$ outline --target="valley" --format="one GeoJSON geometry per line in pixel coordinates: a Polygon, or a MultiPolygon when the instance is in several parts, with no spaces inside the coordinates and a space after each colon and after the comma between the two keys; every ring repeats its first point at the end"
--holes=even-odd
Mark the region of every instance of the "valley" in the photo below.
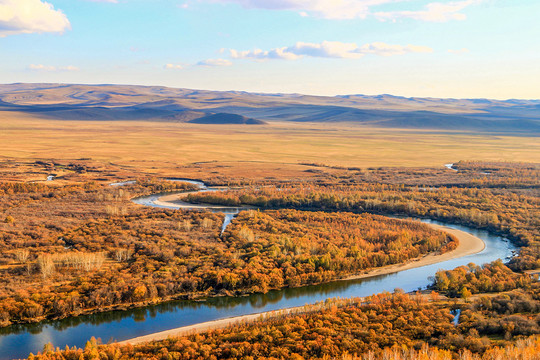
{"type": "MultiPolygon", "coordinates": [[[[159,349],[206,357],[206,349],[186,345],[199,335],[195,343],[220,348],[236,342],[238,334],[322,315],[330,328],[337,325],[327,316],[356,316],[388,302],[401,304],[404,317],[419,316],[426,309],[446,314],[458,308],[472,318],[485,317],[490,331],[480,322],[465,321],[453,329],[442,314],[436,321],[440,329],[423,335],[403,326],[399,340],[385,341],[371,337],[366,343],[346,346],[354,353],[365,352],[367,342],[380,351],[397,344],[415,347],[427,344],[452,352],[459,346],[480,355],[496,346],[508,347],[536,333],[537,280],[532,273],[540,267],[538,250],[540,153],[534,132],[506,132],[415,127],[414,122],[400,128],[346,121],[313,122],[265,119],[265,123],[250,125],[251,114],[228,117],[239,124],[221,124],[221,119],[207,115],[211,121],[156,121],[148,119],[64,119],[43,117],[43,106],[70,101],[62,106],[96,107],[88,92],[78,98],[45,88],[39,97],[18,97],[4,91],[2,98],[18,105],[0,111],[0,139],[4,145],[0,166],[1,245],[0,274],[4,286],[0,295],[0,339],[2,360],[42,353],[39,358],[57,357],[70,359],[94,350],[103,354],[113,351],[127,358],[136,357],[129,339],[142,337],[155,343],[133,340],[139,355],[149,356],[159,349]],[[509,315],[480,309],[476,303],[497,296],[529,299],[525,311],[509,315]],[[116,345],[101,345],[91,338],[122,342],[116,345]],[[507,321],[520,323],[519,331],[508,331],[507,321]],[[65,345],[82,347],[74,350],[54,350],[65,345]],[[167,338],[175,334],[183,346],[167,338]]],[[[343,355],[343,345],[322,351],[310,346],[294,350],[280,342],[279,350],[311,358],[343,355]]],[[[244,336],[241,348],[250,356],[274,357],[257,346],[257,339],[244,336]]],[[[373,106],[374,99],[335,99],[359,106],[373,106]]],[[[201,94],[180,98],[199,104],[189,111],[201,110],[201,94]]],[[[451,109],[432,99],[440,112],[459,113],[453,101],[451,109]]],[[[269,96],[239,94],[237,100],[252,97],[258,101],[269,96]]],[[[108,106],[119,99],[117,94],[105,98],[108,106]]],[[[337,341],[328,334],[319,334],[321,341],[337,341]]],[[[226,357],[235,358],[239,355],[227,349],[226,357]]],[[[304,329],[313,336],[314,324],[304,329]]],[[[325,103],[329,99],[302,100],[325,103]]],[[[289,95],[283,102],[297,102],[289,95]]],[[[205,102],[220,103],[219,97],[205,102]]]]}

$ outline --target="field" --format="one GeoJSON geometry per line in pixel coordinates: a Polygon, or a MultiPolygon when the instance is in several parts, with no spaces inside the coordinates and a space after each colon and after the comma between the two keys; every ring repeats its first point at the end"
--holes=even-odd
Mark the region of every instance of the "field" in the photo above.
{"type": "Polygon", "coordinates": [[[388,129],[372,128],[352,123],[328,124],[305,124],[280,122],[262,126],[228,125],[213,126],[179,123],[114,121],[110,122],[80,121],[58,121],[34,119],[27,114],[12,112],[0,112],[0,142],[2,146],[1,156],[5,159],[22,160],[44,159],[69,160],[88,158],[106,163],[113,163],[133,170],[164,175],[206,178],[213,171],[230,178],[247,175],[251,178],[280,177],[303,177],[307,168],[299,163],[315,163],[329,166],[366,168],[399,166],[412,167],[441,167],[446,163],[468,160],[529,162],[540,162],[540,144],[534,136],[509,136],[468,132],[388,129]]]}
{"type": "Polygon", "coordinates": [[[454,237],[427,226],[386,217],[395,215],[429,218],[502,234],[520,247],[520,254],[504,265],[500,260],[480,267],[472,264],[436,273],[425,295],[382,294],[366,300],[331,300],[302,312],[134,346],[100,345],[91,340],[85,348],[56,352],[46,344],[42,358],[74,359],[92,353],[115,354],[116,358],[166,358],[168,352],[179,358],[239,357],[270,358],[352,358],[369,350],[379,355],[406,346],[411,352],[431,346],[431,358],[456,356],[466,348],[479,359],[491,353],[534,352],[540,330],[538,282],[528,272],[540,269],[538,181],[540,174],[540,145],[534,135],[442,130],[379,128],[357,123],[308,123],[273,121],[263,125],[206,125],[159,121],[96,121],[48,120],[20,112],[0,111],[0,237],[0,277],[6,285],[0,292],[0,327],[59,319],[166,302],[170,300],[230,297],[309,285],[403,269],[433,258],[452,257],[466,245],[462,237],[454,237]],[[194,191],[193,185],[165,180],[170,177],[201,179],[210,184],[222,185],[223,191],[172,195],[193,202],[231,206],[249,205],[260,210],[242,211],[222,233],[222,214],[141,207],[130,200],[137,196],[172,191],[194,191]],[[452,325],[450,311],[459,308],[464,312],[460,326],[452,325]],[[129,178],[137,183],[114,187],[108,184],[129,178]],[[420,317],[435,325],[427,330],[421,328],[420,317]],[[346,326],[350,318],[372,320],[346,326]],[[374,336],[383,330],[379,322],[387,324],[384,336],[374,336]],[[292,339],[300,339],[301,346],[291,345],[292,339]],[[453,162],[453,170],[443,166],[453,162]]]}

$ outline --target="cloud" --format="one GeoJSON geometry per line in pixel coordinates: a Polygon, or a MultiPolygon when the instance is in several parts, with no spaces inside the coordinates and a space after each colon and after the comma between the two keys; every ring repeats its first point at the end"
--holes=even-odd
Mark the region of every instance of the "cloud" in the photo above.
{"type": "Polygon", "coordinates": [[[54,9],[53,5],[40,0],[0,0],[0,37],[4,37],[8,35],[27,33],[43,33],[47,32],[60,33],[71,28],[70,23],[66,16],[62,11],[54,9]]]}
{"type": "Polygon", "coordinates": [[[184,66],[180,64],[177,64],[169,63],[164,66],[165,69],[175,69],[179,70],[184,68],[184,66]]]}
{"type": "Polygon", "coordinates": [[[277,48],[268,51],[264,51],[259,49],[244,51],[239,51],[232,49],[230,51],[230,56],[234,59],[246,59],[261,60],[276,59],[295,60],[301,57],[294,54],[286,51],[287,48],[277,48]]]}
{"type": "Polygon", "coordinates": [[[379,5],[396,1],[397,0],[276,0],[272,1],[266,0],[209,0],[213,2],[230,3],[237,3],[246,8],[253,8],[275,10],[284,10],[297,11],[303,16],[314,16],[331,19],[342,19],[365,18],[369,13],[369,7],[379,5]]]}
{"type": "Polygon", "coordinates": [[[297,42],[294,46],[287,48],[287,51],[293,53],[298,56],[320,57],[335,58],[358,58],[364,55],[355,51],[359,48],[353,43],[346,43],[334,41],[324,41],[321,43],[311,43],[297,42]]]}
{"type": "Polygon", "coordinates": [[[118,3],[118,0],[88,0],[86,1],[97,2],[103,2],[114,3],[118,3]]]}
{"type": "Polygon", "coordinates": [[[448,53],[460,55],[458,54],[464,54],[469,52],[469,49],[465,48],[460,48],[462,49],[452,49],[448,50],[448,53]]]}
{"type": "Polygon", "coordinates": [[[64,67],[48,66],[41,64],[32,64],[28,66],[28,69],[33,71],[54,72],[77,71],[81,70],[78,67],[70,65],[64,67]]]}
{"type": "Polygon", "coordinates": [[[372,8],[377,6],[399,2],[409,2],[412,0],[276,0],[272,1],[266,0],[206,0],[215,3],[237,3],[246,8],[252,8],[274,10],[286,10],[298,12],[302,17],[311,16],[319,17],[329,19],[363,19],[373,15],[378,19],[382,21],[390,20],[394,21],[398,18],[410,18],[418,20],[436,22],[442,22],[452,20],[464,20],[467,16],[459,12],[469,6],[485,0],[466,0],[447,3],[435,2],[427,5],[424,10],[414,11],[373,12],[372,8]]]}
{"type": "Polygon", "coordinates": [[[359,46],[354,43],[346,43],[334,41],[324,41],[320,43],[313,43],[297,42],[294,46],[278,48],[265,51],[259,49],[244,51],[230,50],[230,58],[237,59],[266,60],[274,59],[295,60],[306,57],[358,59],[366,55],[391,56],[396,55],[402,55],[408,53],[426,53],[434,51],[430,48],[425,46],[411,45],[393,45],[380,42],[376,42],[359,46]]]}
{"type": "Polygon", "coordinates": [[[381,56],[386,56],[403,55],[409,53],[430,53],[434,51],[430,47],[414,45],[404,45],[406,46],[388,44],[380,42],[373,42],[375,43],[366,44],[357,49],[356,51],[362,54],[371,54],[381,56]]]}
{"type": "Polygon", "coordinates": [[[462,21],[466,19],[466,15],[460,12],[469,6],[480,3],[483,0],[464,0],[466,1],[461,1],[445,3],[436,2],[427,4],[424,10],[414,11],[377,12],[373,15],[381,21],[389,20],[394,21],[400,18],[408,18],[430,22],[447,22],[453,20],[462,21]]]}
{"type": "Polygon", "coordinates": [[[193,64],[168,63],[163,67],[166,69],[175,70],[173,69],[178,70],[184,69],[187,67],[198,66],[210,67],[227,66],[231,66],[232,64],[233,63],[229,60],[225,59],[218,58],[220,59],[211,59],[203,60],[193,64]]]}
{"type": "Polygon", "coordinates": [[[201,66],[213,67],[220,66],[231,66],[232,64],[233,63],[229,60],[219,58],[221,59],[210,59],[201,61],[196,64],[196,65],[201,66]]]}

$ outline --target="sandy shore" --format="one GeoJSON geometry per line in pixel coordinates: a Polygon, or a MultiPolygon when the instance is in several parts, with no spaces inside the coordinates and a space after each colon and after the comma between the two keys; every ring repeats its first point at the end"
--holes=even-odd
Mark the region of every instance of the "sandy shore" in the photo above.
{"type": "Polygon", "coordinates": [[[347,277],[347,280],[366,278],[379,275],[383,275],[419,267],[433,264],[477,253],[481,251],[485,248],[485,244],[481,239],[466,232],[440,225],[432,224],[425,224],[435,229],[443,231],[454,235],[459,241],[457,248],[452,251],[442,254],[430,254],[404,263],[386,266],[367,271],[366,273],[347,277]]]}
{"type": "Polygon", "coordinates": [[[305,306],[301,306],[278,310],[246,315],[210,321],[182,327],[155,333],[119,342],[117,343],[122,345],[126,344],[130,344],[134,345],[151,341],[163,340],[172,337],[198,333],[200,333],[211,330],[225,328],[232,324],[245,323],[267,318],[294,313],[298,313],[304,310],[305,306]]]}
{"type": "Polygon", "coordinates": [[[165,195],[161,197],[154,201],[156,205],[172,207],[176,207],[180,209],[196,210],[211,209],[218,210],[223,209],[223,212],[232,211],[238,211],[252,209],[254,208],[250,206],[229,206],[223,205],[201,204],[195,204],[183,201],[188,195],[198,193],[201,191],[193,191],[191,192],[179,193],[175,194],[165,195]]]}
{"type": "MultiPolygon", "coordinates": [[[[481,251],[485,248],[485,244],[481,239],[463,231],[454,229],[444,226],[432,224],[426,224],[437,230],[442,230],[455,236],[459,241],[458,247],[452,251],[444,254],[436,255],[427,255],[421,258],[413,260],[403,264],[392,265],[379,268],[369,271],[363,274],[348,277],[345,279],[358,279],[387,274],[432,264],[477,253],[481,251]]],[[[288,308],[280,310],[228,318],[201,323],[177,328],[147,335],[119,342],[119,344],[138,344],[150,341],[162,340],[171,337],[204,332],[210,330],[222,328],[235,324],[253,321],[258,319],[265,318],[302,311],[303,307],[298,307],[294,308],[288,308]]]]}

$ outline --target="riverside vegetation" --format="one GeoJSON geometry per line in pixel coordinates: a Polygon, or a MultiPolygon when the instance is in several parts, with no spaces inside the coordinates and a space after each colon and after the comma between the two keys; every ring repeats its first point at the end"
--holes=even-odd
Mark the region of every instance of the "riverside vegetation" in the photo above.
{"type": "Polygon", "coordinates": [[[253,211],[243,212],[226,232],[220,237],[222,216],[207,212],[149,209],[132,204],[129,200],[133,195],[170,190],[190,190],[190,186],[172,182],[141,182],[124,187],[114,187],[89,183],[57,187],[38,184],[0,183],[5,220],[1,226],[2,268],[0,274],[4,286],[0,292],[0,324],[22,323],[69,316],[184,297],[188,298],[221,295],[236,295],[325,282],[372,268],[399,263],[433,252],[446,252],[456,247],[456,241],[453,237],[422,224],[368,214],[305,212],[292,210],[259,212],[253,211]]]}
{"type": "Polygon", "coordinates": [[[283,184],[277,186],[253,187],[240,190],[215,193],[202,193],[189,195],[188,201],[237,206],[243,204],[251,205],[263,208],[289,208],[309,210],[368,212],[386,214],[425,217],[489,230],[504,235],[522,246],[519,256],[514,257],[509,265],[513,270],[520,271],[540,268],[540,166],[532,164],[507,164],[463,162],[455,167],[469,169],[469,173],[464,175],[459,181],[442,184],[438,181],[430,178],[422,179],[422,173],[410,174],[403,169],[390,171],[383,169],[375,175],[360,172],[347,178],[323,179],[314,183],[283,184]],[[372,178],[378,182],[367,182],[364,178],[372,178]],[[396,176],[386,177],[386,173],[396,176]]]}
{"type": "Polygon", "coordinates": [[[373,359],[377,358],[396,359],[455,359],[458,354],[460,359],[538,359],[539,339],[534,334],[540,334],[538,284],[527,291],[521,290],[491,298],[485,297],[466,303],[459,304],[462,309],[459,326],[453,326],[449,309],[459,306],[439,299],[439,295],[433,291],[429,296],[418,294],[411,296],[400,292],[380,294],[363,299],[331,300],[321,304],[308,306],[304,313],[279,316],[217,330],[136,345],[101,345],[94,339],[88,342],[84,349],[68,348],[62,350],[47,346],[39,356],[31,355],[28,359],[55,359],[59,360],[90,359],[314,359],[373,359]]]}
{"type": "Polygon", "coordinates": [[[534,164],[461,162],[453,166],[460,171],[444,170],[444,176],[434,176],[442,170],[385,168],[369,169],[338,169],[341,175],[325,172],[325,165],[313,164],[317,170],[303,180],[248,183],[230,180],[244,186],[239,190],[189,195],[189,201],[228,205],[250,204],[262,210],[242,212],[220,237],[221,217],[213,213],[141,208],[131,203],[128,198],[153,192],[191,189],[187,184],[139,180],[136,184],[116,189],[93,181],[61,186],[12,182],[2,184],[2,240],[1,277],[8,285],[2,290],[0,315],[3,325],[98,311],[115,306],[131,306],[183,296],[206,296],[267,291],[272,288],[324,282],[373,267],[402,262],[429,252],[450,250],[456,245],[452,238],[417,223],[387,218],[380,215],[404,215],[426,217],[487,229],[504,235],[521,246],[520,252],[507,264],[496,262],[479,267],[474,264],[436,274],[433,287],[446,296],[462,298],[456,302],[437,299],[435,292],[429,302],[401,294],[375,296],[368,301],[335,302],[316,313],[294,315],[134,347],[91,343],[86,348],[57,352],[49,346],[41,358],[61,359],[156,358],[308,358],[360,358],[370,349],[377,356],[400,347],[420,356],[422,349],[433,358],[456,355],[464,347],[477,355],[466,355],[477,359],[496,353],[534,354],[537,337],[515,345],[516,340],[539,333],[539,283],[523,271],[540,269],[540,210],[538,198],[540,167],[534,164]],[[458,307],[463,310],[458,327],[451,325],[448,310],[458,307]],[[365,321],[352,321],[372,317],[374,325],[384,323],[387,333],[365,321]],[[476,293],[495,292],[495,295],[475,297],[476,293]],[[304,348],[295,348],[298,339],[304,348]],[[299,321],[303,328],[293,328],[299,321]],[[114,283],[111,274],[119,275],[114,283]]]}

